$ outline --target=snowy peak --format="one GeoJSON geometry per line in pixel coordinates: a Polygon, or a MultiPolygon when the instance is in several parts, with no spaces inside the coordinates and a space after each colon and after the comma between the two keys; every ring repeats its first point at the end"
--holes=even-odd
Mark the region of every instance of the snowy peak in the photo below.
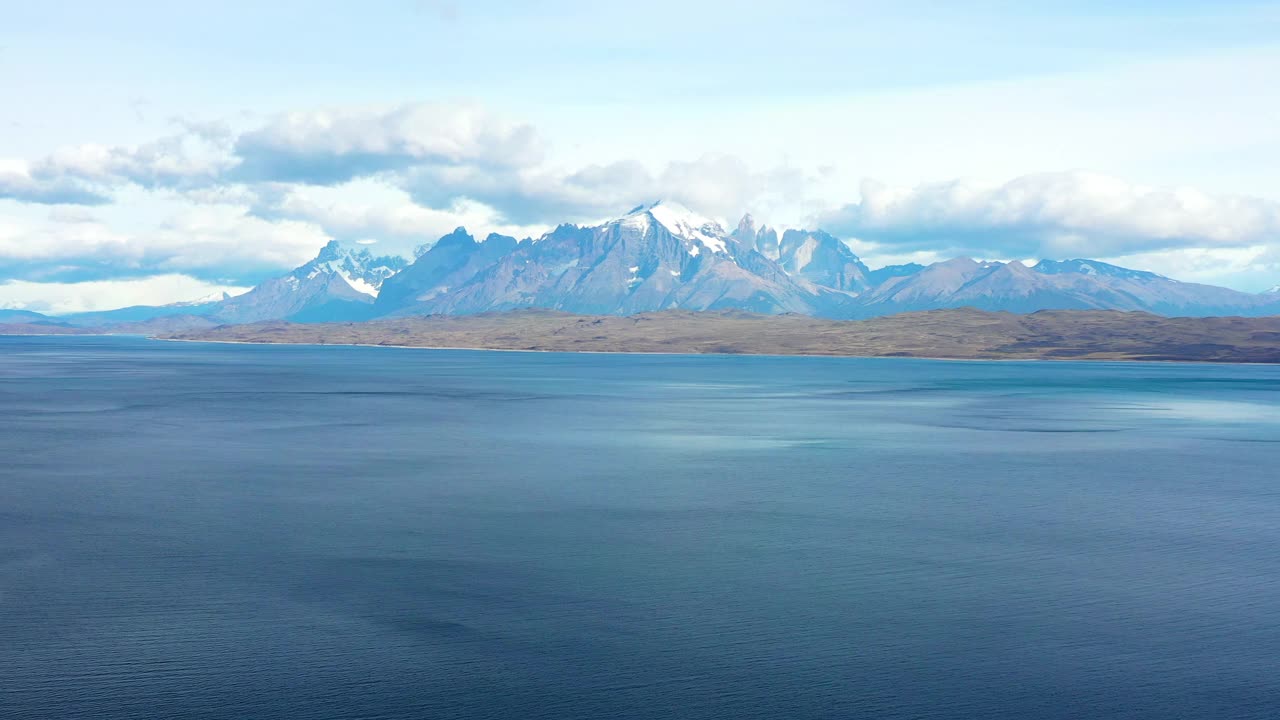
{"type": "Polygon", "coordinates": [[[198,307],[228,300],[234,297],[229,293],[224,291],[220,291],[189,301],[182,301],[168,304],[162,307],[198,307]]]}
{"type": "MultiPolygon", "coordinates": [[[[727,253],[727,233],[719,224],[675,202],[667,200],[661,200],[651,204],[638,206],[630,211],[626,216],[609,224],[619,223],[625,226],[647,231],[650,222],[659,224],[673,236],[696,244],[714,253],[727,253]]],[[[690,254],[697,255],[699,249],[691,247],[690,254]]]]}
{"type": "Polygon", "coordinates": [[[767,226],[757,226],[756,221],[749,212],[742,219],[733,233],[731,238],[741,247],[748,250],[754,250],[770,260],[778,261],[780,255],[779,236],[775,230],[767,226]]]}
{"type": "Polygon", "coordinates": [[[384,281],[404,268],[407,262],[399,256],[375,256],[365,247],[354,249],[343,247],[336,239],[325,245],[315,259],[294,270],[289,277],[296,281],[311,280],[323,275],[340,277],[356,291],[375,298],[384,281]]]}
{"type": "Polygon", "coordinates": [[[1265,291],[1262,293],[1270,295],[1272,294],[1276,295],[1280,295],[1280,285],[1277,285],[1265,291]]]}

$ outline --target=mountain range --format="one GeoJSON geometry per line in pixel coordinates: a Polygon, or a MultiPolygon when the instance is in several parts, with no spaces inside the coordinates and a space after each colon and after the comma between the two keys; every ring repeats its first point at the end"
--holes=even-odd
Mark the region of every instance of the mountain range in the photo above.
{"type": "Polygon", "coordinates": [[[351,321],[426,315],[455,315],[528,308],[542,308],[590,315],[624,315],[665,310],[740,310],[764,314],[792,313],[838,319],[859,319],[910,311],[965,307],[1022,313],[1053,309],[1138,310],[1167,316],[1280,315],[1280,286],[1259,295],[1175,280],[1153,273],[1082,259],[1041,261],[1034,265],[956,258],[928,265],[910,264],[870,269],[845,242],[822,230],[778,230],[757,224],[748,214],[732,231],[676,203],[664,201],[637,207],[620,217],[596,226],[560,225],[540,238],[521,240],[493,233],[479,241],[461,228],[420,249],[412,262],[398,256],[375,256],[366,248],[350,249],[332,241],[311,261],[281,277],[269,280],[242,295],[171,305],[52,317],[24,311],[3,311],[2,322],[103,326],[169,317],[172,326],[185,316],[198,326],[280,320],[299,322],[351,321]]]}

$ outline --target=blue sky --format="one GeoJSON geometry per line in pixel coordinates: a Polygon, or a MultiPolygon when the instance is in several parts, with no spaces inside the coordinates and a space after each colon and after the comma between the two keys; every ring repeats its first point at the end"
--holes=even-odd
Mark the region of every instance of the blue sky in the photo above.
{"type": "Polygon", "coordinates": [[[844,238],[872,264],[967,254],[998,259],[1087,256],[1252,291],[1280,283],[1280,93],[1280,3],[782,2],[403,2],[4,3],[0,54],[0,305],[63,311],[135,302],[169,302],[248,285],[304,261],[331,237],[403,253],[456,227],[533,236],[561,221],[588,222],[619,214],[641,202],[668,196],[731,223],[746,210],[775,225],[821,225],[844,238]]]}

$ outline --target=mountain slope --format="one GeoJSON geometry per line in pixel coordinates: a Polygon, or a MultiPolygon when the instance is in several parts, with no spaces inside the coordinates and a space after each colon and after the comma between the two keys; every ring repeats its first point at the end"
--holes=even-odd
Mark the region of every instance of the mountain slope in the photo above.
{"type": "Polygon", "coordinates": [[[0,308],[0,323],[13,324],[17,324],[37,322],[57,322],[54,318],[42,314],[37,312],[17,309],[6,309],[0,308]]]}
{"type": "Polygon", "coordinates": [[[414,263],[384,282],[376,302],[376,309],[381,314],[413,314],[420,304],[428,304],[434,299],[465,283],[515,249],[518,244],[514,238],[491,233],[484,242],[478,242],[461,227],[420,252],[414,263]]]}
{"type": "Polygon", "coordinates": [[[192,301],[174,303],[158,306],[133,306],[103,311],[76,313],[59,317],[60,320],[76,326],[89,327],[100,327],[120,323],[133,323],[144,322],[154,319],[181,315],[202,316],[211,314],[219,307],[219,303],[234,297],[224,292],[192,301]]]}

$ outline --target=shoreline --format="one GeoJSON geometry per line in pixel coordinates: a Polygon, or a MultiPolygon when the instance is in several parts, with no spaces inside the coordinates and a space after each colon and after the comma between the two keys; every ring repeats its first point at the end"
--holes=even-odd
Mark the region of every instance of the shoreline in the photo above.
{"type": "Polygon", "coordinates": [[[628,355],[806,357],[908,359],[966,362],[1126,362],[1243,365],[1280,365],[1280,316],[1260,318],[1219,317],[1181,318],[1109,311],[1046,311],[1023,315],[966,308],[908,313],[860,321],[842,321],[793,315],[773,316],[732,313],[657,312],[628,316],[598,316],[548,312],[514,312],[459,316],[417,316],[379,321],[310,324],[276,321],[207,327],[207,323],[75,328],[12,324],[0,326],[0,333],[33,337],[119,337],[219,344],[324,346],[470,351],[628,355]]]}
{"type": "MultiPolygon", "coordinates": [[[[351,347],[415,350],[515,353],[602,355],[628,355],[694,357],[702,356],[727,357],[800,358],[858,359],[877,360],[915,360],[983,363],[1058,362],[1123,363],[1254,366],[1280,366],[1280,362],[1250,362],[1207,360],[1176,360],[1109,358],[971,358],[911,355],[871,355],[792,353],[787,354],[763,353],[685,352],[571,350],[560,350],[443,346],[374,344],[366,343],[325,343],[228,340],[209,340],[185,338],[169,338],[132,335],[154,341],[209,344],[351,348],[351,347]]],[[[123,335],[104,334],[86,335],[81,336],[107,337],[123,335]]]]}
{"type": "Polygon", "coordinates": [[[597,355],[629,355],[694,357],[703,356],[726,357],[810,358],[886,360],[916,360],[973,363],[1066,362],[1251,366],[1280,366],[1280,361],[1247,362],[1226,360],[1106,358],[1074,357],[975,358],[917,355],[865,355],[830,353],[760,353],[620,351],[585,350],[560,350],[450,346],[404,345],[361,343],[329,343],[226,340],[161,337],[135,333],[7,333],[0,337],[68,338],[79,337],[131,337],[150,341],[201,344],[352,348],[481,352],[597,355]]]}

